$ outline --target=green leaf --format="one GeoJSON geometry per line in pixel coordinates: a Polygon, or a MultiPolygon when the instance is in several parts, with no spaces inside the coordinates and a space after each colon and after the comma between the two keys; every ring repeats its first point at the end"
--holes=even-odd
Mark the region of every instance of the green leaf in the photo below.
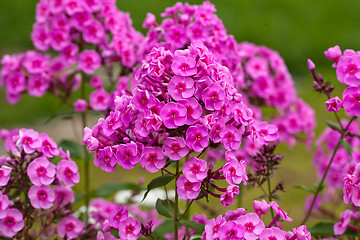
{"type": "Polygon", "coordinates": [[[315,191],[311,188],[307,186],[303,185],[299,185],[294,187],[297,188],[313,194],[315,194],[315,191]]]}
{"type": "Polygon", "coordinates": [[[342,131],[342,129],[340,125],[339,124],[339,123],[327,120],[324,120],[324,121],[328,126],[329,127],[332,129],[341,133],[342,131]]]}
{"type": "Polygon", "coordinates": [[[53,114],[46,120],[44,124],[48,124],[50,122],[54,119],[59,117],[59,118],[63,119],[64,118],[68,118],[73,116],[76,112],[73,110],[60,110],[62,111],[58,111],[53,114]]]}
{"type": "Polygon", "coordinates": [[[180,225],[188,227],[195,230],[203,232],[204,230],[205,225],[203,224],[198,223],[194,221],[180,221],[180,223],[179,221],[180,225]]]}
{"type": "Polygon", "coordinates": [[[340,142],[342,145],[346,150],[349,155],[352,156],[352,149],[350,145],[346,140],[342,139],[341,138],[340,142]]]}
{"type": "Polygon", "coordinates": [[[174,179],[174,176],[167,174],[162,176],[161,176],[154,179],[149,183],[147,187],[147,191],[146,191],[142,200],[143,201],[147,196],[149,192],[153,189],[158,187],[165,186],[174,179]]]}
{"type": "Polygon", "coordinates": [[[174,231],[174,224],[172,220],[165,220],[164,222],[157,227],[156,228],[154,231],[155,234],[156,232],[156,235],[160,236],[161,239],[164,239],[162,238],[165,234],[169,233],[173,233],[174,231]]]}
{"type": "Polygon", "coordinates": [[[327,236],[333,236],[334,234],[333,227],[334,229],[334,223],[326,222],[321,222],[319,223],[318,223],[314,226],[308,229],[308,230],[312,235],[327,236]]]}
{"type": "Polygon", "coordinates": [[[158,199],[157,198],[156,204],[156,208],[159,214],[168,218],[172,218],[173,213],[175,208],[175,205],[173,201],[169,200],[169,201],[165,199],[166,200],[158,199]],[[170,206],[169,204],[170,201],[170,206]]]}
{"type": "Polygon", "coordinates": [[[72,140],[62,140],[58,145],[58,147],[61,147],[64,151],[69,150],[71,157],[77,158],[81,158],[81,146],[76,142],[72,140]]]}
{"type": "MultiPolygon", "coordinates": [[[[320,188],[319,192],[321,192],[325,187],[326,186],[324,182],[320,188]]],[[[320,185],[320,182],[316,182],[315,185],[315,189],[318,189],[320,185]]]]}
{"type": "Polygon", "coordinates": [[[104,197],[104,198],[112,196],[114,194],[119,191],[123,190],[127,190],[140,191],[141,189],[138,185],[131,183],[107,183],[109,184],[105,184],[98,188],[95,193],[96,197],[104,197]]]}

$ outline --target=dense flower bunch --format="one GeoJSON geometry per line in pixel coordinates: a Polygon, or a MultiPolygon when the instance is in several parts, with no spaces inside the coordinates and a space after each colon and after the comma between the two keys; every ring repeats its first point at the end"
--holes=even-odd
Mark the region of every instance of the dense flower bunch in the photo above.
{"type": "Polygon", "coordinates": [[[254,209],[255,213],[252,212],[248,213],[245,209],[241,208],[233,211],[227,211],[224,217],[220,215],[217,217],[212,219],[200,218],[195,218],[194,220],[205,224],[205,230],[202,235],[204,239],[208,240],[217,239],[238,239],[255,240],[253,239],[270,240],[275,239],[282,240],[289,239],[293,240],[297,239],[306,240],[310,240],[311,236],[310,232],[306,230],[305,224],[297,228],[294,228],[292,232],[288,232],[282,229],[280,224],[276,225],[280,219],[291,222],[291,218],[287,216],[287,213],[280,208],[277,203],[273,201],[269,204],[265,200],[259,201],[254,200],[254,209]],[[270,208],[277,214],[270,223],[265,227],[264,221],[260,219],[261,216],[266,214],[270,208]]]}
{"type": "Polygon", "coordinates": [[[9,153],[9,157],[1,157],[0,180],[1,191],[0,192],[1,205],[0,216],[0,230],[3,236],[9,237],[18,236],[25,236],[31,228],[35,237],[41,234],[43,238],[52,233],[54,228],[53,223],[59,221],[57,228],[57,233],[63,237],[64,229],[70,229],[66,219],[73,219],[74,225],[78,234],[74,238],[78,236],[84,229],[84,223],[72,215],[71,205],[74,201],[74,194],[71,187],[79,182],[79,174],[77,164],[70,157],[69,152],[65,153],[57,145],[46,133],[39,133],[31,129],[23,129],[18,130],[16,129],[10,131],[6,130],[1,130],[1,138],[5,140],[5,148],[9,153]],[[33,225],[40,220],[41,219],[41,229],[32,229],[33,225]]]}
{"type": "MultiPolygon", "coordinates": [[[[140,62],[142,55],[142,42],[144,37],[133,28],[129,15],[120,11],[116,8],[115,1],[108,0],[96,1],[54,1],[42,0],[37,4],[36,19],[31,37],[37,50],[44,51],[54,50],[58,54],[51,59],[50,55],[34,51],[29,51],[25,53],[11,56],[6,54],[2,60],[1,83],[7,90],[7,100],[12,103],[19,101],[20,94],[28,92],[32,96],[40,97],[47,91],[60,98],[70,105],[69,99],[71,95],[80,85],[81,81],[88,81],[86,75],[96,75],[96,79],[89,83],[96,89],[89,96],[90,108],[97,111],[104,111],[113,106],[114,95],[121,95],[126,89],[129,79],[125,77],[118,77],[128,75],[135,64],[140,62]],[[98,76],[100,67],[109,81],[109,89],[115,92],[111,95],[105,89],[102,77],[98,76]],[[123,65],[118,69],[119,64],[123,65]]],[[[75,110],[81,112],[87,109],[88,105],[85,99],[80,99],[75,102],[75,110]]]]}
{"type": "Polygon", "coordinates": [[[238,187],[232,184],[246,183],[245,161],[238,161],[232,151],[239,149],[242,138],[249,138],[254,141],[266,144],[278,139],[277,128],[264,122],[258,122],[253,119],[251,110],[242,101],[242,96],[234,89],[232,78],[227,69],[213,60],[213,56],[201,41],[193,41],[187,49],[173,52],[162,47],[153,49],[136,74],[137,87],[133,90],[133,95],[124,95],[116,99],[115,112],[111,112],[107,119],[101,119],[92,129],[86,128],[83,143],[87,145],[87,149],[95,152],[94,164],[101,167],[105,171],[113,171],[117,163],[125,169],[131,169],[138,163],[149,172],[155,172],[167,166],[171,161],[177,161],[193,152],[202,152],[210,147],[215,148],[220,145],[227,150],[226,157],[227,163],[220,169],[213,171],[213,165],[207,166],[207,162],[197,157],[191,157],[183,166],[183,176],[179,177],[177,181],[179,196],[184,199],[195,199],[199,194],[201,190],[211,193],[209,189],[205,191],[204,180],[209,184],[213,179],[225,177],[230,186],[225,189],[217,188],[222,191],[223,195],[212,194],[220,198],[225,206],[231,204],[233,198],[238,192],[238,187]]]}

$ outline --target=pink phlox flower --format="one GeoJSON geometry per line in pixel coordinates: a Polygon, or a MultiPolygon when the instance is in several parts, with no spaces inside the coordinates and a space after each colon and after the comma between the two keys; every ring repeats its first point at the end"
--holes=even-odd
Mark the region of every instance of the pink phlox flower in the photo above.
{"type": "Polygon", "coordinates": [[[40,141],[42,142],[42,146],[38,151],[43,153],[45,157],[51,157],[59,155],[59,150],[58,150],[56,142],[51,139],[46,133],[42,133],[40,134],[39,135],[40,141]]]}
{"type": "Polygon", "coordinates": [[[229,210],[225,212],[225,216],[223,217],[227,220],[225,221],[237,220],[239,217],[247,214],[247,211],[243,208],[239,208],[234,210],[229,210]]]}
{"type": "Polygon", "coordinates": [[[266,122],[256,122],[252,124],[252,128],[251,135],[253,140],[256,141],[257,141],[263,144],[267,144],[273,141],[277,141],[279,139],[278,128],[274,125],[270,124],[266,122]]]}
{"type": "Polygon", "coordinates": [[[226,192],[222,193],[220,197],[220,201],[225,208],[230,205],[233,205],[233,200],[235,197],[235,196],[239,194],[239,187],[235,185],[230,185],[226,188],[226,192]]]}
{"type": "Polygon", "coordinates": [[[126,209],[126,205],[120,205],[122,206],[117,206],[111,214],[109,218],[109,220],[110,226],[115,227],[113,228],[119,229],[121,224],[126,224],[125,222],[128,218],[128,210],[126,209]]]}
{"type": "Polygon", "coordinates": [[[329,113],[330,112],[339,112],[342,106],[342,103],[339,97],[335,96],[337,97],[332,98],[325,102],[326,107],[329,113]]]}
{"type": "Polygon", "coordinates": [[[346,112],[353,116],[360,116],[360,86],[351,86],[347,88],[346,88],[343,93],[343,101],[342,105],[346,112]]]}
{"type": "Polygon", "coordinates": [[[181,104],[172,102],[168,102],[160,112],[160,117],[162,120],[165,126],[170,129],[176,128],[185,124],[186,120],[186,114],[187,112],[186,107],[181,104]]]}
{"type": "Polygon", "coordinates": [[[226,164],[222,167],[223,176],[224,174],[226,181],[230,184],[240,184],[242,181],[244,185],[246,185],[246,181],[248,178],[246,174],[246,163],[244,160],[240,160],[240,162],[234,159],[226,160],[226,164]]]}
{"type": "Polygon", "coordinates": [[[128,170],[132,169],[139,161],[140,156],[140,152],[136,143],[134,142],[130,142],[130,143],[118,145],[116,153],[117,161],[119,165],[128,170]]]}
{"type": "Polygon", "coordinates": [[[286,212],[282,210],[279,206],[275,201],[271,201],[270,204],[270,205],[275,212],[280,215],[281,219],[283,219],[285,221],[292,222],[293,220],[292,218],[288,217],[286,212]]]}
{"type": "Polygon", "coordinates": [[[196,182],[192,182],[185,178],[187,177],[184,176],[180,176],[177,181],[176,183],[178,188],[177,189],[177,190],[179,197],[185,200],[190,199],[194,199],[199,195],[200,191],[201,183],[200,181],[196,182]]]}
{"type": "Polygon", "coordinates": [[[359,85],[360,83],[360,53],[356,53],[352,55],[345,55],[341,56],[337,64],[336,74],[339,81],[342,83],[349,85],[359,85]]]}
{"type": "Polygon", "coordinates": [[[260,201],[254,200],[253,205],[254,211],[258,214],[259,218],[261,215],[265,215],[270,208],[270,204],[267,203],[266,200],[262,199],[264,200],[260,201]]]}
{"type": "Polygon", "coordinates": [[[236,240],[238,240],[243,239],[244,235],[244,231],[241,229],[240,224],[232,220],[230,221],[228,221],[220,226],[218,233],[219,239],[236,240]]]}
{"type": "Polygon", "coordinates": [[[204,233],[206,233],[206,240],[210,240],[214,239],[219,238],[219,233],[218,233],[221,226],[227,222],[227,221],[220,215],[215,218],[217,219],[211,219],[207,221],[205,225],[205,229],[204,233]]]}
{"type": "Polygon", "coordinates": [[[101,88],[93,91],[89,96],[90,105],[93,110],[99,111],[103,111],[107,109],[108,109],[110,102],[111,98],[108,92],[106,92],[106,90],[102,88],[101,88]]]}
{"type": "Polygon", "coordinates": [[[0,230],[2,234],[6,237],[12,237],[16,235],[19,231],[23,229],[24,225],[23,215],[22,214],[18,209],[14,208],[15,209],[7,209],[3,218],[0,219],[0,230]]]}
{"type": "Polygon", "coordinates": [[[100,67],[101,63],[101,59],[98,53],[94,50],[84,50],[79,56],[79,62],[78,66],[79,70],[80,70],[88,74],[92,74],[100,67]]]}
{"type": "Polygon", "coordinates": [[[187,180],[188,180],[191,182],[200,182],[206,178],[207,176],[207,165],[206,161],[195,157],[191,157],[183,166],[183,173],[187,180]]]}
{"type": "Polygon", "coordinates": [[[78,99],[74,102],[73,106],[75,111],[78,112],[85,112],[88,106],[88,105],[85,99],[78,99]]]}
{"type": "Polygon", "coordinates": [[[183,25],[179,24],[174,24],[172,25],[166,29],[164,38],[166,42],[170,43],[174,48],[180,48],[184,47],[184,46],[188,40],[187,38],[185,29],[183,25]]]}
{"type": "Polygon", "coordinates": [[[56,205],[62,207],[63,207],[69,204],[74,203],[75,199],[74,193],[70,187],[61,185],[55,185],[53,188],[55,195],[54,205],[56,205]]]}
{"type": "Polygon", "coordinates": [[[82,1],[74,0],[66,0],[64,8],[66,13],[70,16],[78,12],[81,12],[83,9],[83,3],[82,1]]]}
{"type": "Polygon", "coordinates": [[[121,239],[136,240],[140,234],[141,227],[139,222],[137,222],[134,218],[130,217],[127,217],[129,218],[123,222],[125,223],[119,225],[119,235],[121,239]]]}
{"type": "Polygon", "coordinates": [[[169,137],[165,139],[163,147],[164,154],[174,161],[179,160],[185,156],[189,153],[189,149],[186,144],[184,138],[178,137],[169,137]]]}
{"type": "Polygon", "coordinates": [[[171,68],[175,75],[187,77],[185,76],[191,76],[196,74],[197,73],[196,62],[194,59],[195,58],[184,56],[175,56],[174,61],[171,66],[171,68]]]}
{"type": "Polygon", "coordinates": [[[69,30],[59,29],[52,29],[49,34],[50,36],[50,45],[53,49],[57,51],[61,51],[71,44],[69,30]]]}
{"type": "Polygon", "coordinates": [[[213,82],[212,84],[205,89],[204,90],[202,93],[201,98],[205,104],[205,108],[210,111],[219,110],[221,109],[225,101],[225,96],[226,98],[225,92],[221,86],[216,82],[213,82]]]}
{"type": "Polygon", "coordinates": [[[282,230],[276,227],[271,227],[273,228],[265,228],[262,232],[259,237],[260,240],[284,240],[288,238],[285,238],[285,232],[282,230]]]}
{"type": "Polygon", "coordinates": [[[84,26],[83,31],[83,35],[82,35],[85,42],[91,43],[94,44],[99,44],[102,42],[105,35],[105,31],[103,26],[99,21],[92,19],[91,20],[87,22],[84,26]]]}
{"type": "Polygon", "coordinates": [[[157,147],[144,147],[144,149],[141,156],[139,161],[140,161],[141,166],[151,173],[156,172],[165,166],[166,163],[166,159],[164,154],[161,148],[157,147]]]}
{"type": "Polygon", "coordinates": [[[243,134],[245,130],[243,126],[242,125],[239,129],[234,127],[233,125],[227,124],[221,129],[219,135],[221,139],[221,142],[224,148],[228,150],[238,150],[240,146],[242,137],[242,133],[243,134]]]}
{"type": "Polygon", "coordinates": [[[34,152],[36,150],[41,147],[41,141],[39,137],[39,133],[31,129],[25,129],[23,128],[19,130],[19,138],[16,144],[18,148],[23,149],[25,153],[30,154],[34,152]]]}
{"type": "Polygon", "coordinates": [[[49,84],[49,79],[42,74],[35,74],[37,75],[32,75],[28,77],[27,88],[28,93],[32,96],[39,97],[43,96],[46,91],[48,90],[49,84]]]}
{"type": "Polygon", "coordinates": [[[192,78],[184,76],[175,76],[171,78],[169,83],[168,84],[168,91],[172,98],[177,101],[184,99],[187,99],[193,96],[194,92],[194,82],[192,78]]]}
{"type": "Polygon", "coordinates": [[[52,190],[50,186],[37,186],[33,185],[29,190],[28,195],[32,206],[37,209],[48,209],[52,206],[55,199],[55,194],[53,190],[52,190]]]}
{"type": "Polygon", "coordinates": [[[296,239],[301,240],[309,240],[313,239],[311,237],[311,233],[306,229],[306,225],[302,225],[298,227],[293,229],[293,232],[295,236],[296,234],[296,239]]]}
{"type": "Polygon", "coordinates": [[[102,130],[106,136],[110,136],[112,134],[122,125],[121,120],[120,112],[110,112],[109,116],[102,122],[102,130]]]}
{"type": "Polygon", "coordinates": [[[197,152],[200,152],[209,145],[209,136],[208,131],[204,125],[198,124],[197,125],[189,127],[186,132],[186,142],[187,146],[197,152]]]}
{"type": "Polygon", "coordinates": [[[27,53],[26,51],[25,59],[23,63],[26,71],[31,74],[37,74],[41,73],[45,71],[48,65],[50,59],[48,55],[43,55],[34,51],[28,51],[27,53]]]}
{"type": "Polygon", "coordinates": [[[68,240],[72,239],[75,239],[83,232],[85,223],[81,221],[76,217],[74,216],[67,216],[69,217],[62,218],[59,222],[57,228],[57,232],[60,237],[65,238],[65,235],[68,240]]]}
{"type": "Polygon", "coordinates": [[[76,163],[74,161],[70,160],[61,160],[57,165],[57,178],[61,181],[67,186],[73,186],[79,182],[80,180],[80,175],[78,171],[78,167],[76,163]]]}
{"type": "Polygon", "coordinates": [[[241,124],[247,125],[248,123],[253,121],[253,114],[252,110],[248,107],[242,102],[237,104],[234,107],[234,117],[235,121],[241,124]]]}
{"type": "Polygon", "coordinates": [[[49,161],[46,157],[41,157],[37,158],[31,162],[30,163],[27,168],[27,173],[32,183],[37,186],[45,185],[49,185],[53,182],[55,177],[56,169],[55,165],[49,161]]]}
{"type": "Polygon", "coordinates": [[[331,47],[327,50],[324,53],[327,58],[331,61],[334,61],[333,67],[336,67],[340,57],[341,57],[342,53],[342,52],[339,46],[337,45],[333,47],[331,47]]]}
{"type": "Polygon", "coordinates": [[[13,169],[5,165],[2,165],[0,168],[0,186],[5,186],[7,185],[10,178],[10,174],[12,170],[13,169]]]}
{"type": "Polygon", "coordinates": [[[82,145],[87,145],[86,149],[90,151],[93,151],[98,149],[99,143],[98,139],[96,139],[93,135],[92,129],[85,127],[84,130],[84,134],[83,138],[82,145]]]}
{"type": "Polygon", "coordinates": [[[155,105],[156,103],[154,95],[147,90],[142,90],[138,88],[136,88],[133,92],[133,96],[134,96],[131,101],[138,109],[143,110],[147,110],[155,105]]]}
{"type": "Polygon", "coordinates": [[[269,75],[269,71],[268,62],[265,58],[255,56],[255,57],[250,58],[245,67],[246,71],[253,79],[257,79],[260,76],[267,76],[269,75]]]}
{"type": "Polygon", "coordinates": [[[265,228],[263,221],[259,218],[257,214],[253,213],[249,213],[247,214],[239,217],[236,221],[240,226],[241,230],[243,233],[243,237],[247,240],[253,240],[257,239],[265,228]]]}
{"type": "Polygon", "coordinates": [[[0,219],[3,219],[6,215],[6,211],[8,208],[10,204],[10,203],[9,199],[7,195],[2,193],[1,191],[0,193],[0,219]]]}

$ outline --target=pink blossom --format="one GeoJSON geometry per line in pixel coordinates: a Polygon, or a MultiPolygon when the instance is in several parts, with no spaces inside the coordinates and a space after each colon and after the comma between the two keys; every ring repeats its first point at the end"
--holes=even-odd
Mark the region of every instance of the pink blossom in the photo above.
{"type": "Polygon", "coordinates": [[[156,20],[155,16],[151,13],[148,12],[142,26],[144,28],[150,28],[152,26],[156,26],[157,24],[156,25],[156,20]]]}
{"type": "Polygon", "coordinates": [[[236,221],[240,226],[241,230],[243,231],[243,235],[245,239],[249,240],[253,240],[257,239],[265,228],[265,226],[261,219],[259,218],[257,214],[253,213],[249,213],[247,214],[239,217],[236,221]]]}
{"type": "Polygon", "coordinates": [[[359,85],[360,83],[360,53],[356,53],[352,55],[345,55],[341,57],[340,58],[337,64],[336,74],[339,81],[342,83],[349,85],[359,85]]]}
{"type": "Polygon", "coordinates": [[[258,215],[260,217],[261,215],[265,215],[270,208],[270,204],[267,203],[266,200],[262,199],[264,200],[260,201],[254,200],[253,204],[254,210],[258,215]]]}
{"type": "Polygon", "coordinates": [[[191,97],[190,98],[178,101],[179,104],[181,104],[186,107],[187,112],[186,113],[186,120],[185,124],[190,125],[194,124],[201,116],[203,111],[201,106],[197,100],[195,98],[191,97]]]}
{"type": "Polygon", "coordinates": [[[33,30],[31,34],[31,39],[33,43],[35,48],[42,51],[47,51],[50,45],[50,35],[48,27],[46,24],[36,23],[33,26],[33,30]]]}
{"type": "Polygon", "coordinates": [[[54,205],[56,205],[62,207],[63,207],[69,204],[74,203],[75,199],[74,193],[70,187],[61,185],[55,185],[53,188],[55,195],[54,205]]]}
{"type": "Polygon", "coordinates": [[[7,185],[10,178],[10,174],[12,170],[13,169],[7,166],[3,165],[0,168],[0,186],[5,186],[7,185]]]}
{"type": "Polygon", "coordinates": [[[113,228],[119,229],[121,224],[126,224],[125,222],[127,221],[128,217],[128,210],[126,209],[126,205],[120,205],[122,206],[117,206],[111,214],[109,220],[110,226],[115,227],[113,228]]]}
{"type": "Polygon", "coordinates": [[[42,143],[39,137],[39,133],[31,129],[25,129],[23,128],[19,130],[19,138],[16,144],[19,148],[24,149],[25,153],[29,154],[33,153],[36,149],[40,148],[42,143]]]}
{"type": "Polygon", "coordinates": [[[285,221],[292,222],[293,220],[292,218],[288,217],[286,212],[282,210],[279,206],[275,201],[271,201],[270,204],[270,205],[275,212],[280,215],[281,219],[283,219],[285,221]]]}
{"type": "Polygon", "coordinates": [[[246,63],[245,68],[246,70],[253,79],[257,79],[260,76],[265,76],[269,75],[269,72],[268,63],[266,59],[259,57],[253,57],[246,63]]]}
{"type": "Polygon", "coordinates": [[[186,99],[192,97],[194,93],[194,83],[193,79],[189,77],[175,76],[173,77],[172,77],[168,85],[168,91],[172,98],[177,101],[184,99],[186,99]]]}
{"type": "Polygon", "coordinates": [[[186,142],[187,146],[197,152],[201,152],[203,149],[209,145],[209,136],[208,131],[204,125],[203,125],[197,124],[199,125],[192,126],[187,129],[186,134],[186,142]]]}
{"type": "Polygon", "coordinates": [[[41,158],[37,158],[30,163],[27,168],[27,173],[32,183],[37,186],[46,185],[50,185],[54,180],[56,171],[55,170],[55,165],[49,161],[46,157],[39,157],[41,158]]]}
{"type": "Polygon", "coordinates": [[[225,208],[230,205],[233,205],[233,201],[235,196],[239,194],[239,187],[235,185],[230,185],[226,188],[226,192],[222,193],[220,197],[220,201],[221,203],[225,208]]]}
{"type": "Polygon", "coordinates": [[[185,29],[183,25],[179,24],[175,25],[175,24],[170,27],[167,30],[164,37],[165,41],[173,45],[175,49],[176,48],[181,48],[186,44],[187,40],[185,29]]]}
{"type": "Polygon", "coordinates": [[[74,161],[70,160],[61,160],[57,165],[57,178],[61,181],[67,186],[73,186],[79,182],[80,180],[80,175],[78,171],[78,167],[76,163],[74,161]]]}
{"type": "MultiPolygon", "coordinates": [[[[0,194],[0,219],[3,219],[6,215],[6,211],[8,208],[10,203],[9,199],[7,195],[2,193],[1,191],[0,194]]],[[[1,232],[1,228],[0,230],[1,232]]]]}
{"type": "Polygon", "coordinates": [[[198,196],[200,192],[201,182],[191,182],[188,180],[187,180],[185,176],[180,176],[177,181],[176,183],[177,187],[177,190],[179,197],[185,200],[190,199],[194,199],[198,196]]]}
{"type": "Polygon", "coordinates": [[[88,104],[87,104],[86,100],[82,99],[77,99],[74,104],[75,105],[73,105],[76,112],[84,112],[87,108],[88,104]]]}
{"type": "Polygon", "coordinates": [[[203,160],[195,157],[191,157],[183,166],[183,173],[187,180],[188,180],[191,182],[200,182],[206,178],[207,176],[207,165],[206,161],[203,160]]]}
{"type": "Polygon", "coordinates": [[[90,105],[93,110],[99,111],[103,111],[107,109],[108,109],[110,102],[111,99],[109,94],[102,88],[94,90],[94,91],[89,95],[90,105]]]}
{"type": "Polygon", "coordinates": [[[48,62],[49,59],[48,56],[45,56],[34,51],[29,51],[26,53],[26,57],[23,64],[26,71],[31,74],[37,74],[41,73],[46,69],[48,62]]]}
{"type": "Polygon", "coordinates": [[[88,74],[92,74],[100,67],[101,63],[101,59],[98,53],[94,50],[84,50],[79,56],[79,62],[78,69],[88,74]]]}
{"type": "Polygon", "coordinates": [[[222,129],[219,134],[221,141],[223,147],[228,150],[238,150],[240,146],[242,137],[242,133],[243,134],[245,130],[244,127],[240,127],[240,129],[236,128],[232,125],[226,124],[222,129]]]}
{"type": "Polygon", "coordinates": [[[24,225],[23,215],[22,214],[19,210],[14,208],[15,209],[10,209],[6,210],[4,217],[0,219],[0,230],[2,234],[6,237],[12,237],[16,235],[19,231],[23,229],[24,225]]]}
{"type": "Polygon", "coordinates": [[[240,184],[242,181],[245,186],[246,184],[246,180],[248,179],[246,173],[246,162],[243,160],[240,161],[240,162],[235,159],[229,159],[231,160],[227,160],[225,165],[222,168],[223,174],[225,177],[226,181],[230,184],[240,184]]]}
{"type": "Polygon", "coordinates": [[[19,94],[25,89],[26,85],[26,81],[25,76],[23,73],[19,72],[14,72],[9,76],[5,78],[5,81],[8,93],[16,95],[19,94]]]}
{"type": "Polygon", "coordinates": [[[175,75],[182,76],[191,76],[196,74],[197,73],[197,69],[195,60],[191,57],[181,56],[177,56],[174,58],[174,62],[172,63],[171,68],[175,75]]]}
{"type": "Polygon", "coordinates": [[[347,88],[346,88],[343,93],[343,101],[342,105],[346,112],[347,112],[353,116],[360,116],[360,87],[358,86],[351,86],[347,88]]]}
{"type": "Polygon", "coordinates": [[[293,229],[294,236],[295,235],[296,235],[296,239],[301,240],[312,240],[310,232],[307,230],[305,225],[302,225],[298,227],[293,229]]]}
{"type": "Polygon", "coordinates": [[[83,29],[83,37],[84,41],[89,42],[87,43],[99,44],[101,43],[105,35],[105,32],[103,26],[100,22],[93,19],[86,23],[83,29]]]}
{"type": "Polygon", "coordinates": [[[43,209],[48,209],[52,206],[55,199],[55,194],[53,190],[52,190],[50,186],[32,186],[29,190],[28,194],[31,204],[34,208],[38,209],[42,208],[43,209]]]}
{"type": "MultiPolygon", "coordinates": [[[[342,52],[340,48],[337,44],[336,46],[332,47],[331,46],[328,50],[327,49],[324,53],[327,58],[331,61],[334,61],[336,65],[337,61],[338,63],[340,56],[341,58],[342,52]]],[[[337,65],[333,66],[336,67],[336,66],[337,65]]]]}
{"type": "Polygon", "coordinates": [[[205,104],[205,108],[208,110],[212,111],[216,110],[220,110],[225,102],[225,92],[219,84],[215,82],[213,82],[210,86],[203,90],[201,98],[205,104]]]}
{"type": "Polygon", "coordinates": [[[93,76],[90,80],[90,85],[94,88],[99,89],[97,88],[102,88],[103,84],[103,79],[99,76],[93,76]]]}
{"type": "Polygon", "coordinates": [[[136,143],[132,142],[131,143],[123,144],[119,145],[117,149],[116,155],[117,157],[117,161],[119,165],[128,170],[132,169],[139,161],[140,155],[140,153],[137,147],[136,143]]]}
{"type": "Polygon", "coordinates": [[[339,112],[342,106],[342,103],[339,97],[335,96],[337,97],[332,98],[325,102],[325,104],[327,108],[328,112],[339,112]]]}
{"type": "Polygon", "coordinates": [[[59,153],[59,149],[58,151],[57,145],[46,133],[42,133],[38,135],[42,144],[42,146],[38,151],[43,153],[45,157],[51,158],[49,157],[57,156],[59,153]]]}
{"type": "Polygon", "coordinates": [[[36,97],[40,97],[44,95],[44,94],[48,89],[49,85],[49,81],[47,78],[40,74],[35,74],[37,75],[30,75],[28,78],[27,86],[27,90],[30,96],[31,95],[36,97]]]}
{"type": "Polygon", "coordinates": [[[206,234],[206,238],[204,239],[209,240],[219,238],[219,230],[222,225],[226,223],[226,220],[220,215],[215,218],[217,219],[211,219],[206,222],[205,226],[205,230],[203,234],[206,234]]]}
{"type": "Polygon", "coordinates": [[[72,239],[76,239],[83,231],[84,227],[84,223],[74,216],[69,216],[64,218],[63,218],[59,221],[57,229],[57,232],[60,237],[65,238],[65,235],[68,240],[72,239]]]}
{"type": "Polygon", "coordinates": [[[137,222],[134,218],[130,217],[124,222],[124,223],[119,225],[119,235],[121,239],[136,240],[140,234],[141,227],[139,222],[137,222]]]}
{"type": "Polygon", "coordinates": [[[62,50],[61,55],[65,60],[67,63],[68,64],[74,64],[77,60],[79,48],[78,45],[72,43],[66,47],[62,50]]]}
{"type": "Polygon", "coordinates": [[[56,29],[52,29],[50,33],[50,44],[53,49],[57,51],[61,51],[65,49],[66,47],[70,45],[71,41],[70,40],[69,32],[66,30],[56,29]]]}
{"type": "Polygon", "coordinates": [[[231,220],[221,225],[218,231],[219,240],[220,239],[235,240],[238,240],[243,239],[244,233],[240,226],[241,225],[236,222],[231,220]]]}
{"type": "Polygon", "coordinates": [[[186,144],[184,139],[180,137],[169,137],[165,139],[163,147],[164,154],[170,158],[172,160],[178,160],[182,158],[188,154],[189,152],[189,150],[186,144]]]}
{"type": "Polygon", "coordinates": [[[284,231],[276,227],[271,227],[273,228],[265,228],[259,236],[260,240],[286,240],[284,231]]]}
{"type": "Polygon", "coordinates": [[[272,141],[277,141],[279,138],[278,129],[275,125],[269,124],[266,122],[257,122],[253,124],[252,129],[253,127],[252,135],[253,139],[263,144],[267,144],[271,142],[272,141]]]}
{"type": "Polygon", "coordinates": [[[163,153],[161,148],[157,147],[144,147],[144,149],[140,158],[140,162],[141,166],[151,173],[156,172],[165,166],[166,160],[164,153],[163,153]]]}
{"type": "Polygon", "coordinates": [[[74,0],[66,0],[65,3],[65,11],[68,15],[72,16],[75,13],[82,11],[83,6],[83,2],[82,1],[74,0]]]}
{"type": "Polygon", "coordinates": [[[186,120],[186,108],[182,105],[178,103],[168,102],[163,108],[160,112],[160,117],[162,120],[165,126],[170,129],[176,128],[185,124],[186,120]]]}

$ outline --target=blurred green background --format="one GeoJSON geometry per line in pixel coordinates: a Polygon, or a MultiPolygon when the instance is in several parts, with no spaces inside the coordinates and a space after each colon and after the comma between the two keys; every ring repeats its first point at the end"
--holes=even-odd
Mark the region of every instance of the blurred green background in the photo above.
{"type": "MultiPolygon", "coordinates": [[[[326,112],[324,104],[325,98],[312,91],[310,74],[307,69],[306,59],[310,58],[317,64],[317,70],[321,72],[326,79],[336,83],[335,71],[331,68],[331,64],[323,54],[326,49],[338,44],[342,50],[349,48],[360,50],[360,0],[354,0],[341,1],[335,0],[318,1],[306,0],[214,0],[219,18],[222,19],[229,33],[234,35],[238,42],[245,41],[252,42],[259,45],[264,45],[279,52],[284,59],[296,83],[299,96],[305,99],[317,112],[318,123],[317,134],[326,127],[321,119],[333,119],[332,115],[326,112]]],[[[30,38],[37,0],[0,0],[0,55],[17,53],[33,48],[30,38]]],[[[292,211],[292,216],[298,217],[294,223],[298,224],[303,213],[303,203],[306,193],[294,188],[294,185],[311,185],[315,179],[314,169],[311,165],[311,152],[304,151],[304,145],[300,143],[293,149],[288,151],[285,146],[281,146],[279,152],[286,152],[286,158],[278,171],[277,181],[283,180],[288,193],[280,195],[284,198],[283,208],[292,211]]],[[[24,96],[18,104],[11,105],[6,102],[4,89],[0,89],[0,128],[27,127],[43,127],[44,120],[52,113],[63,107],[59,101],[50,96],[39,98],[24,96]]],[[[143,0],[141,1],[117,1],[119,8],[124,11],[130,12],[135,27],[139,30],[147,12],[151,12],[160,19],[159,15],[167,7],[172,5],[177,1],[151,0],[143,0]]],[[[96,187],[105,182],[126,179],[135,179],[131,172],[122,172],[119,168],[112,174],[107,174],[93,167],[92,174],[97,177],[92,187],[96,187]]],[[[53,137],[59,140],[68,134],[61,128],[77,125],[67,121],[48,124],[48,129],[54,129],[55,123],[59,123],[61,127],[53,137]]],[[[336,94],[340,95],[345,86],[337,84],[336,94]]],[[[251,208],[251,201],[244,203],[246,207],[251,208]]],[[[197,5],[203,1],[188,1],[197,5]]]]}

